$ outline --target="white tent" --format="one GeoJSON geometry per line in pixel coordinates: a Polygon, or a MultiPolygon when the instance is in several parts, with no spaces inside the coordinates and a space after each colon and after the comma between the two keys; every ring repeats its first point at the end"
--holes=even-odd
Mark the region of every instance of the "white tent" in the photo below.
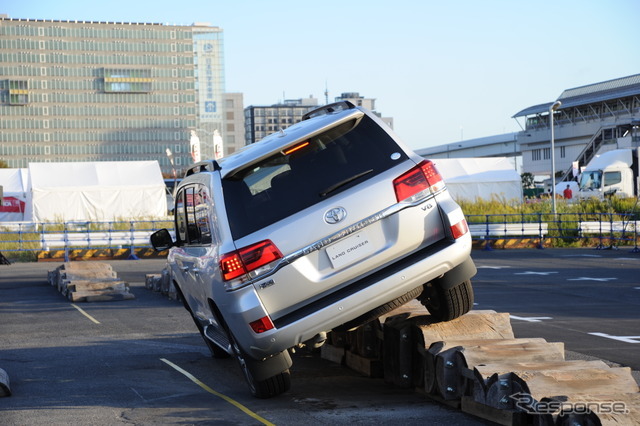
{"type": "Polygon", "coordinates": [[[27,197],[27,169],[0,169],[0,185],[3,189],[3,200],[0,206],[0,221],[23,221],[26,207],[27,197]]]}
{"type": "Polygon", "coordinates": [[[167,208],[164,181],[157,161],[132,161],[130,162],[87,162],[65,163],[33,163],[29,165],[28,199],[25,220],[37,222],[41,221],[104,220],[136,219],[166,216],[167,208]]]}
{"type": "Polygon", "coordinates": [[[488,157],[484,158],[472,158],[432,159],[443,178],[453,198],[457,200],[464,200],[473,201],[477,198],[488,200],[495,198],[510,200],[522,200],[522,191],[521,178],[516,169],[512,159],[505,157],[488,157]]]}

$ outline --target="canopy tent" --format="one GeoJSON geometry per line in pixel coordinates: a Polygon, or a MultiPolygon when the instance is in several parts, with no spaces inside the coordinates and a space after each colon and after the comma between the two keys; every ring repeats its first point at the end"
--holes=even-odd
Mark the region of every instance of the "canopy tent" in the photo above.
{"type": "Polygon", "coordinates": [[[505,157],[488,157],[484,158],[472,158],[432,159],[443,178],[453,198],[457,200],[464,200],[473,201],[478,198],[488,200],[496,197],[507,200],[522,200],[522,191],[521,178],[516,169],[512,159],[505,157]]]}
{"type": "Polygon", "coordinates": [[[27,169],[0,169],[0,185],[3,189],[3,199],[0,208],[0,221],[10,222],[17,221],[23,221],[27,197],[27,169]]]}
{"type": "Polygon", "coordinates": [[[157,161],[134,161],[130,162],[88,162],[66,163],[31,163],[28,168],[29,177],[25,220],[37,222],[42,221],[61,221],[84,220],[92,221],[107,220],[134,219],[166,216],[167,210],[164,181],[157,161]]]}

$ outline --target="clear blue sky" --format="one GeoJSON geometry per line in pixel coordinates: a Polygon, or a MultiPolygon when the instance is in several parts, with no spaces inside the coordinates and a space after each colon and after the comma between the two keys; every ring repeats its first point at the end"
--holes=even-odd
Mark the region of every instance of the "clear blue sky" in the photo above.
{"type": "Polygon", "coordinates": [[[282,100],[313,96],[324,102],[325,83],[328,87],[330,100],[344,92],[358,92],[363,96],[376,99],[376,110],[395,119],[395,131],[414,149],[521,130],[512,116],[526,107],[555,100],[566,89],[640,73],[640,45],[640,0],[543,0],[533,1],[503,0],[395,1],[365,0],[337,1],[241,0],[121,1],[96,2],[85,0],[0,0],[0,12],[13,18],[145,22],[189,25],[195,22],[207,22],[224,30],[226,92],[243,92],[245,105],[269,105],[282,100]]]}

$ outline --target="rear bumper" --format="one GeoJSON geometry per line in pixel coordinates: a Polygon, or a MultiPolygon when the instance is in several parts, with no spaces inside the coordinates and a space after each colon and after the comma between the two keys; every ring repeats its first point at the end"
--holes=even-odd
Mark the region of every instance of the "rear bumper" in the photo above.
{"type": "Polygon", "coordinates": [[[239,342],[248,353],[256,358],[263,358],[287,349],[312,338],[318,333],[332,329],[393,300],[426,283],[438,279],[442,285],[452,286],[471,278],[475,273],[475,267],[470,257],[471,247],[471,237],[469,233],[455,241],[444,240],[416,252],[337,291],[282,317],[273,320],[275,328],[258,335],[252,332],[243,336],[238,336],[239,342]]]}

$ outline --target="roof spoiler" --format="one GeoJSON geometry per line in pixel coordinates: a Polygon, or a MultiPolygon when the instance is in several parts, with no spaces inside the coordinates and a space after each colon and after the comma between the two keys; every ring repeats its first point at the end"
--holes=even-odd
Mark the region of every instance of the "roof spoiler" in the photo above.
{"type": "Polygon", "coordinates": [[[208,171],[216,171],[221,169],[219,165],[216,160],[205,160],[207,161],[202,161],[194,164],[187,169],[184,176],[185,177],[198,173],[208,171]]]}
{"type": "Polygon", "coordinates": [[[357,108],[352,102],[346,100],[326,105],[308,112],[302,116],[302,121],[315,117],[325,115],[336,112],[345,110],[350,109],[357,108]]]}

